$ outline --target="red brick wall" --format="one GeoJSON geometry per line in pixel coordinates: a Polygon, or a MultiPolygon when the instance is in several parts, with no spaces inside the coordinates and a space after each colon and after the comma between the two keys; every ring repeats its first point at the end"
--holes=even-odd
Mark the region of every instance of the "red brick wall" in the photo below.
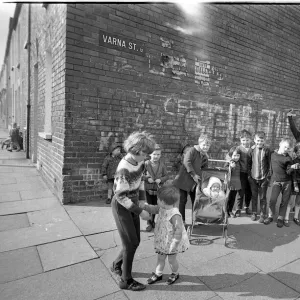
{"type": "Polygon", "coordinates": [[[109,145],[113,142],[121,143],[128,134],[135,130],[149,130],[164,147],[164,157],[170,168],[182,145],[187,142],[195,143],[200,133],[210,132],[214,139],[210,154],[212,158],[222,159],[225,153],[238,139],[239,130],[246,128],[251,131],[262,130],[267,133],[267,143],[274,148],[281,136],[290,134],[284,109],[297,106],[299,90],[299,20],[300,12],[298,6],[236,5],[205,5],[201,10],[201,15],[188,16],[174,4],[67,4],[66,86],[66,129],[64,179],[64,202],[76,202],[104,197],[105,184],[101,178],[99,169],[109,145]],[[107,44],[99,44],[103,34],[100,30],[112,35],[119,35],[136,43],[144,43],[145,57],[107,44]]]}

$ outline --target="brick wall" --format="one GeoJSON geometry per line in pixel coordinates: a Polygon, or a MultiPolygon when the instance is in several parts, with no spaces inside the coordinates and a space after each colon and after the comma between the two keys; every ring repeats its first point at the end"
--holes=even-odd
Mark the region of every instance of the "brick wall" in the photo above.
{"type": "Polygon", "coordinates": [[[32,7],[32,39],[31,50],[32,52],[31,61],[31,139],[30,156],[36,155],[37,162],[37,166],[46,181],[58,197],[62,200],[62,172],[64,160],[64,155],[63,150],[64,146],[65,130],[64,126],[65,104],[65,49],[66,31],[65,27],[66,15],[66,4],[50,4],[45,8],[40,4],[34,4],[32,7]],[[44,132],[45,120],[45,105],[46,63],[46,51],[51,51],[52,55],[52,105],[51,109],[52,113],[52,140],[46,140],[38,135],[39,132],[44,132]]]}
{"type": "Polygon", "coordinates": [[[64,176],[64,202],[75,202],[104,197],[105,184],[101,178],[99,168],[111,142],[121,143],[128,134],[135,130],[147,130],[154,134],[157,141],[164,146],[164,157],[170,169],[183,144],[187,142],[195,143],[200,133],[207,132],[212,134],[214,141],[209,154],[212,158],[223,159],[225,153],[238,139],[238,132],[245,128],[251,131],[262,130],[266,132],[268,145],[275,147],[282,136],[289,135],[285,108],[297,107],[299,90],[299,46],[300,12],[298,6],[234,5],[204,5],[199,15],[188,15],[174,4],[67,4],[66,84],[66,130],[64,176]],[[130,41],[142,47],[143,53],[128,50],[130,41]],[[109,37],[120,37],[120,44],[107,42],[109,37]],[[126,50],[121,40],[125,40],[126,50]]]}

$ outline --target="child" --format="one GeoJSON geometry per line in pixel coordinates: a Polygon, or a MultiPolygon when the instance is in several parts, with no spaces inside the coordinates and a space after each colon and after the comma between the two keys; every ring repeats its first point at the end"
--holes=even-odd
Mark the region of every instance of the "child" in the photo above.
{"type": "Polygon", "coordinates": [[[117,145],[113,145],[110,152],[108,156],[105,157],[102,167],[102,172],[103,178],[107,181],[108,191],[108,196],[106,202],[106,204],[110,204],[113,192],[113,188],[114,178],[117,167],[123,156],[121,153],[121,146],[117,145]]]}
{"type": "Polygon", "coordinates": [[[292,190],[288,206],[286,211],[284,224],[289,227],[289,216],[291,208],[295,207],[295,211],[293,220],[296,224],[300,226],[299,216],[300,206],[300,190],[299,192],[300,184],[300,143],[297,143],[294,148],[294,153],[296,157],[293,161],[293,165],[290,167],[293,167],[292,176],[293,182],[292,186],[292,190]]]}
{"type": "Polygon", "coordinates": [[[189,246],[189,240],[185,228],[183,224],[182,217],[178,209],[178,204],[180,197],[178,189],[172,185],[165,185],[158,190],[158,206],[145,205],[145,210],[152,214],[154,213],[158,214],[157,223],[154,232],[154,245],[157,256],[157,262],[156,269],[152,276],[147,280],[148,284],[152,284],[158,281],[162,280],[162,274],[164,269],[166,257],[168,260],[172,273],[166,283],[169,285],[174,283],[179,277],[178,269],[180,268],[177,259],[177,254],[186,251],[189,246]]]}
{"type": "Polygon", "coordinates": [[[289,121],[290,129],[291,130],[293,135],[296,140],[297,143],[300,142],[300,132],[297,128],[293,119],[293,116],[297,116],[293,113],[293,109],[292,109],[287,113],[288,121],[289,121]]]}
{"type": "Polygon", "coordinates": [[[248,178],[247,167],[248,152],[250,148],[251,137],[251,133],[245,129],[241,131],[240,136],[240,146],[239,144],[238,148],[240,151],[240,176],[241,188],[238,192],[237,203],[237,209],[235,213],[236,218],[241,216],[241,211],[243,207],[243,202],[245,197],[245,213],[248,215],[252,214],[251,213],[250,208],[249,208],[251,200],[251,189],[248,178]]]}
{"type": "Polygon", "coordinates": [[[19,131],[17,127],[17,123],[13,123],[13,127],[10,131],[10,136],[11,140],[10,144],[10,148],[6,150],[11,152],[14,148],[15,147],[17,148],[17,152],[18,152],[22,149],[20,149],[19,140],[19,131]]]}
{"type": "MultiPolygon", "coordinates": [[[[145,164],[146,173],[145,178],[145,187],[147,203],[153,205],[157,205],[157,191],[158,187],[166,182],[169,178],[166,166],[161,160],[161,148],[157,145],[155,148],[154,152],[150,154],[151,159],[146,161],[145,164]]],[[[151,220],[147,221],[148,225],[146,231],[150,232],[155,226],[154,220],[155,216],[153,213],[151,220]]]]}
{"type": "Polygon", "coordinates": [[[112,211],[122,243],[122,250],[114,261],[110,270],[121,277],[119,284],[119,288],[135,291],[143,290],[146,286],[132,279],[132,265],[135,253],[140,241],[140,221],[139,216],[145,220],[149,220],[150,216],[148,212],[139,207],[139,201],[145,201],[144,183],[142,180],[144,172],[144,161],[148,155],[154,151],[155,142],[150,134],[146,132],[133,132],[124,142],[124,149],[127,153],[124,158],[120,161],[115,174],[114,187],[114,195],[112,201],[112,211]]]}
{"type": "Polygon", "coordinates": [[[183,164],[183,160],[184,156],[191,146],[190,144],[186,144],[182,149],[180,154],[176,157],[176,159],[174,163],[174,171],[177,172],[179,171],[182,164],[183,164]]]}
{"type": "Polygon", "coordinates": [[[292,183],[291,178],[292,168],[291,170],[292,163],[292,159],[288,153],[292,142],[288,139],[284,138],[280,142],[278,151],[275,150],[271,155],[271,160],[270,171],[272,186],[269,207],[269,217],[263,222],[267,225],[271,223],[275,214],[275,208],[278,197],[281,192],[282,198],[279,210],[279,214],[277,220],[277,227],[281,228],[283,225],[288,226],[288,222],[285,222],[284,219],[291,192],[291,187],[292,183]]]}
{"type": "Polygon", "coordinates": [[[263,224],[266,214],[266,195],[268,187],[268,181],[267,177],[269,173],[270,161],[270,149],[264,145],[265,141],[265,132],[260,131],[255,134],[254,141],[255,145],[250,148],[248,152],[248,156],[247,167],[252,196],[251,200],[252,202],[252,213],[251,220],[254,221],[257,219],[257,213],[258,195],[260,198],[260,215],[259,222],[263,224]]]}
{"type": "Polygon", "coordinates": [[[221,189],[222,185],[220,178],[214,177],[213,176],[209,178],[209,181],[207,187],[203,189],[203,193],[213,201],[211,202],[220,201],[224,201],[225,199],[225,194],[223,190],[221,189]]]}
{"type": "Polygon", "coordinates": [[[187,196],[189,193],[193,206],[195,199],[195,188],[201,179],[201,169],[208,167],[208,157],[207,153],[209,149],[211,144],[211,140],[208,135],[204,134],[199,137],[198,141],[198,145],[191,147],[184,156],[183,164],[180,168],[179,174],[176,177],[173,183],[176,187],[180,189],[180,197],[179,210],[185,224],[185,208],[187,201],[187,196]]]}
{"type": "Polygon", "coordinates": [[[230,162],[229,162],[224,165],[229,168],[229,173],[228,184],[229,192],[227,206],[227,210],[228,216],[233,217],[235,217],[235,214],[233,213],[233,209],[237,193],[241,190],[241,182],[240,177],[241,165],[239,159],[240,161],[241,152],[238,146],[235,146],[230,149],[228,154],[231,159],[230,162]]]}

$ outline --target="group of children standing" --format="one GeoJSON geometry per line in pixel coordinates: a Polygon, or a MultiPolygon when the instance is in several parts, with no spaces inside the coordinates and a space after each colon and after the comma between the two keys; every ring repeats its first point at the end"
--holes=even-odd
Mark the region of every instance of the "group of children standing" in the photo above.
{"type": "MultiPolygon", "coordinates": [[[[172,284],[179,278],[177,254],[187,251],[189,242],[185,227],[185,209],[188,194],[194,204],[196,191],[195,187],[201,182],[201,170],[208,167],[208,157],[207,153],[211,144],[210,136],[204,134],[199,137],[197,145],[184,147],[179,163],[179,171],[172,184],[166,182],[169,178],[166,167],[160,159],[162,150],[156,143],[151,135],[146,132],[134,132],[124,142],[125,157],[121,156],[120,147],[114,147],[104,162],[102,172],[109,185],[107,204],[111,202],[112,211],[121,240],[123,248],[112,264],[111,271],[120,277],[119,288],[137,291],[145,289],[145,285],[133,279],[131,273],[134,256],[140,242],[140,218],[147,221],[147,231],[154,229],[154,247],[157,254],[157,262],[155,271],[147,281],[149,285],[161,280],[166,258],[173,272],[165,283],[172,284]],[[151,159],[145,161],[149,154],[151,159]],[[157,213],[156,225],[154,221],[157,213]]],[[[229,191],[227,205],[227,214],[232,217],[239,217],[245,200],[245,211],[254,222],[259,217],[258,221],[267,225],[273,221],[277,199],[281,192],[282,196],[277,223],[277,227],[289,226],[289,216],[290,210],[296,203],[294,222],[299,226],[300,195],[299,191],[300,177],[300,142],[294,148],[294,159],[289,154],[292,142],[288,139],[282,139],[279,145],[279,149],[272,152],[265,144],[265,133],[257,132],[254,137],[254,145],[251,146],[251,133],[243,129],[240,136],[240,145],[231,148],[226,158],[229,178],[228,183],[229,191]],[[268,216],[267,209],[266,193],[270,183],[272,188],[268,216]],[[237,200],[236,206],[237,210],[233,212],[236,196],[237,200]],[[256,209],[260,198],[260,212],[256,209]],[[250,202],[252,202],[252,213],[249,209],[250,202]]],[[[225,198],[225,194],[220,194],[221,182],[217,180],[210,180],[206,193],[214,198],[225,198]]]]}

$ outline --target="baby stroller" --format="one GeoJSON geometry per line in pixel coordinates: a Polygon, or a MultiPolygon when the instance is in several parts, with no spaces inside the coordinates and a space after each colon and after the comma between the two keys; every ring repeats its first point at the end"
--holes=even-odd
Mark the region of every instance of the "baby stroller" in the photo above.
{"type": "Polygon", "coordinates": [[[192,225],[187,228],[189,239],[192,235],[194,226],[198,223],[199,224],[212,225],[212,224],[223,225],[223,231],[224,245],[226,245],[228,234],[228,217],[227,212],[228,190],[227,186],[228,174],[228,170],[223,168],[206,168],[208,169],[203,169],[201,177],[202,177],[201,183],[196,186],[196,195],[194,204],[192,210],[192,225]],[[211,200],[208,196],[204,194],[203,190],[207,187],[210,177],[215,177],[219,178],[222,184],[222,189],[224,192],[225,197],[216,205],[211,200]]]}

